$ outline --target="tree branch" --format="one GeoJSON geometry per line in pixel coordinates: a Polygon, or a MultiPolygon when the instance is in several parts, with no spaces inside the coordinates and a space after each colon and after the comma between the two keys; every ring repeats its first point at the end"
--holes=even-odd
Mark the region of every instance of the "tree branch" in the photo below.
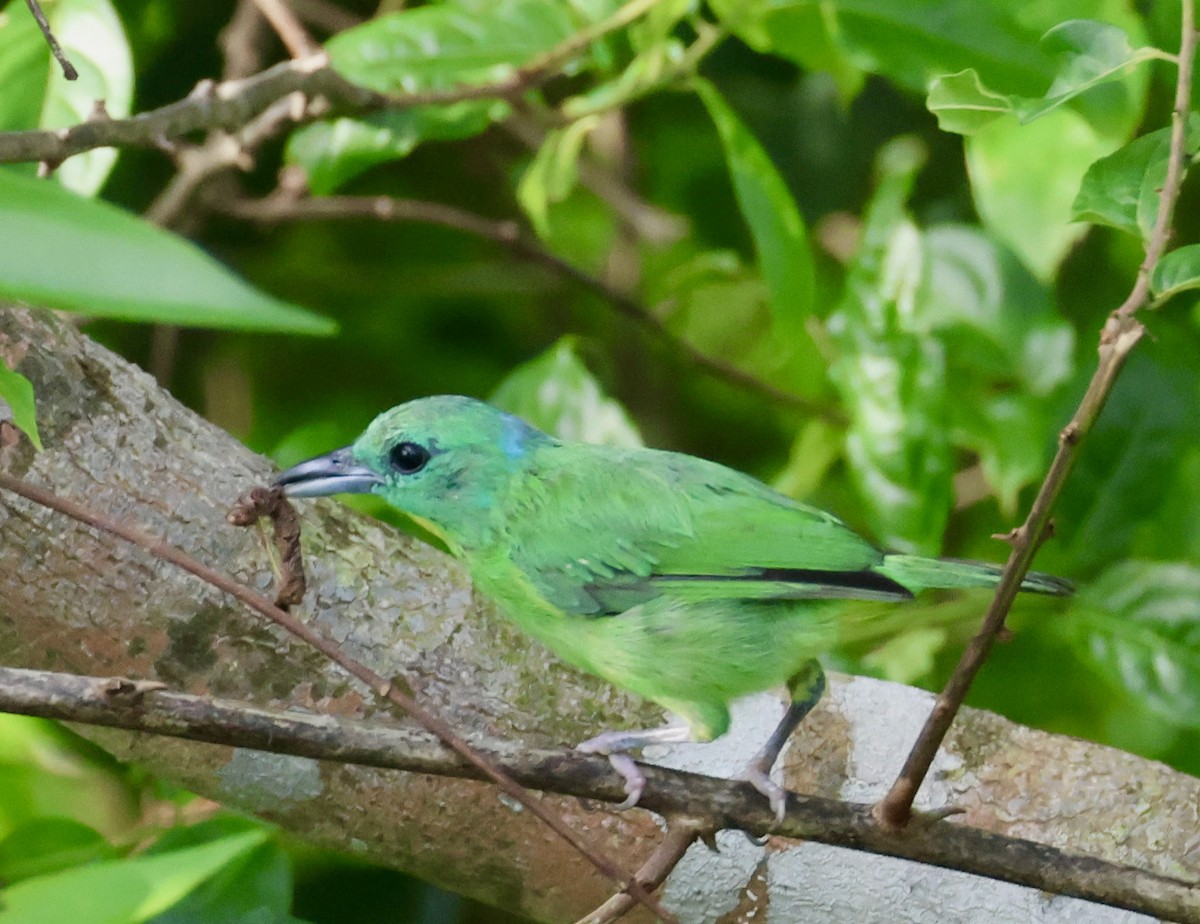
{"type": "Polygon", "coordinates": [[[1095,424],[1131,351],[1144,334],[1144,327],[1133,315],[1148,302],[1150,276],[1169,239],[1175,207],[1186,171],[1186,121],[1191,96],[1192,70],[1197,44],[1193,0],[1182,0],[1182,32],[1167,176],[1159,196],[1159,212],[1133,288],[1126,301],[1111,314],[1100,335],[1098,366],[1070,422],[1061,430],[1057,452],[1024,523],[1009,536],[1012,548],[996,592],[976,635],[972,638],[916,740],[892,788],[877,806],[877,816],[889,827],[902,827],[909,822],[913,801],[973,681],[1001,629],[1038,548],[1049,527],[1052,510],[1078,455],[1080,444],[1095,424]]]}
{"type": "Polygon", "coordinates": [[[39,28],[53,56],[60,66],[64,77],[68,80],[74,80],[78,79],[78,73],[63,51],[52,31],[38,0],[27,0],[27,5],[39,28]]]}
{"type": "MultiPolygon", "coordinates": [[[[93,724],[344,763],[460,778],[486,779],[488,774],[427,732],[261,708],[248,704],[139,688],[130,680],[0,668],[0,711],[93,724]]],[[[1026,840],[995,835],[965,825],[934,823],[902,835],[889,834],[873,822],[870,806],[794,794],[776,834],[916,860],[1193,924],[1200,921],[1200,884],[1077,855],[1026,840]]],[[[767,804],[748,784],[646,765],[649,786],[643,799],[644,807],[674,820],[671,830],[636,876],[647,889],[657,886],[700,833],[728,827],[763,835],[775,823],[767,804]]],[[[617,803],[626,796],[606,759],[569,751],[528,748],[490,741],[481,743],[488,757],[524,786],[537,790],[617,803]]],[[[634,900],[627,895],[603,906],[584,920],[606,921],[634,900]]]]}
{"type": "Polygon", "coordinates": [[[320,52],[320,47],[309,35],[295,14],[283,0],[253,0],[256,6],[278,35],[292,58],[304,58],[320,52]]]}

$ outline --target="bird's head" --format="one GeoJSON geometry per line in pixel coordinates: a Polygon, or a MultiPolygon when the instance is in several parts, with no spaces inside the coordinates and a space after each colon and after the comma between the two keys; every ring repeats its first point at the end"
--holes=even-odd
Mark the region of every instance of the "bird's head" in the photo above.
{"type": "Polygon", "coordinates": [[[429,526],[453,546],[466,547],[481,545],[494,528],[503,496],[531,450],[551,438],[522,421],[483,402],[460,396],[435,396],[412,401],[381,413],[352,445],[299,464],[279,474],[274,482],[290,497],[312,497],[346,493],[373,493],[429,526]]]}

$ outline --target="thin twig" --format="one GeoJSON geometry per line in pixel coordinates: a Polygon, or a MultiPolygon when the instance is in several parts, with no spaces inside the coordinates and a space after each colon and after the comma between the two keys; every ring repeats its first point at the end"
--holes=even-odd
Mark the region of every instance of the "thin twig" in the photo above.
{"type": "Polygon", "coordinates": [[[234,217],[262,223],[326,220],[362,219],[423,222],[456,229],[500,244],[519,256],[542,265],[605,300],[617,312],[630,319],[685,356],[697,368],[736,387],[761,395],[778,404],[794,408],[837,424],[846,423],[838,409],[780,389],[739,368],[707,354],[672,333],[662,320],[639,300],[549,251],[515,221],[489,219],[444,203],[379,196],[326,196],[300,199],[290,195],[277,195],[255,200],[242,198],[214,201],[209,206],[234,217]]]}
{"type": "Polygon", "coordinates": [[[366,685],[378,696],[390,700],[544,823],[590,862],[597,870],[620,884],[662,921],[676,921],[634,879],[617,864],[591,846],[552,812],[545,808],[526,790],[490,760],[475,750],[442,719],[428,710],[381,675],[351,657],[333,641],[230,577],[196,560],[175,546],[0,471],[0,487],[57,512],[138,546],[157,558],[175,565],[230,595],[288,632],[304,641],[366,685]]]}
{"type": "Polygon", "coordinates": [[[286,47],[290,56],[294,58],[303,58],[317,53],[321,48],[310,36],[293,11],[281,0],[253,0],[258,9],[270,24],[286,47]]]}
{"type": "Polygon", "coordinates": [[[217,36],[217,43],[221,50],[224,62],[222,79],[226,81],[247,78],[262,67],[262,53],[260,48],[267,33],[266,23],[253,0],[239,0],[230,19],[217,36]]]}
{"type": "Polygon", "coordinates": [[[1080,444],[1096,422],[1132,349],[1144,334],[1144,328],[1134,315],[1148,302],[1150,277],[1169,240],[1175,207],[1186,171],[1186,124],[1191,95],[1193,65],[1197,44],[1193,0],[1182,0],[1182,34],[1167,175],[1159,196],[1159,211],[1135,284],[1127,299],[1109,317],[1100,335],[1098,366],[1072,418],[1060,434],[1057,452],[1023,525],[1011,534],[1012,549],[993,599],[977,634],[972,638],[918,736],[894,784],[876,807],[876,815],[886,827],[901,828],[911,819],[913,801],[977,673],[997,637],[1049,523],[1051,512],[1076,460],[1080,444]]]}
{"type": "MultiPolygon", "coordinates": [[[[694,842],[707,832],[711,835],[711,830],[694,818],[677,818],[668,819],[668,830],[663,838],[635,875],[638,881],[649,890],[657,889],[669,876],[694,842]]],[[[622,917],[636,906],[636,902],[628,893],[622,892],[613,896],[596,909],[579,920],[576,924],[610,924],[622,917]]]]}
{"type": "MultiPolygon", "coordinates": [[[[0,667],[0,711],[151,733],[183,739],[357,765],[458,778],[485,780],[485,774],[432,735],[420,729],[267,708],[248,703],[148,689],[146,682],[0,667]]],[[[791,793],[786,816],[774,832],[779,835],[902,858],[1193,924],[1200,924],[1200,889],[1193,883],[960,824],[941,823],[915,826],[900,837],[883,829],[872,819],[871,806],[791,793]]],[[[674,852],[684,850],[685,825],[693,826],[689,841],[702,831],[734,828],[761,835],[777,824],[767,802],[746,783],[644,765],[649,785],[641,801],[643,807],[671,819],[670,848],[664,840],[655,851],[654,866],[666,868],[674,852]]],[[[511,742],[487,742],[483,751],[513,778],[531,789],[618,804],[626,794],[604,758],[571,751],[517,747],[511,742]]],[[[637,875],[650,879],[650,860],[637,875]]]]}
{"type": "Polygon", "coordinates": [[[335,3],[328,0],[289,0],[289,5],[300,18],[317,29],[331,34],[339,32],[359,24],[363,21],[363,17],[351,11],[343,9],[335,3]]]}
{"type": "Polygon", "coordinates": [[[59,64],[65,78],[72,81],[78,79],[78,73],[65,54],[54,35],[38,0],[26,0],[28,8],[36,21],[53,56],[59,64]]]}

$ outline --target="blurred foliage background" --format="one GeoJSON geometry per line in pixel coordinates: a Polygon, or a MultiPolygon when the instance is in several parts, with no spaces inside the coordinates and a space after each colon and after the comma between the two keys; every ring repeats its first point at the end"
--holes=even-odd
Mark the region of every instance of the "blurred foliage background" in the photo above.
{"type": "MultiPolygon", "coordinates": [[[[32,179],[33,164],[0,168],[0,294],[83,313],[88,334],[149,369],[181,400],[283,466],[349,442],[378,411],[416,396],[448,392],[489,398],[566,437],[673,448],[725,462],[838,515],[885,546],[1001,561],[1008,548],[990,537],[1020,521],[1094,365],[1098,329],[1133,284],[1161,182],[1179,31],[1178,2],[970,0],[659,0],[447,0],[437,3],[295,0],[290,6],[349,79],[388,94],[496,81],[590,28],[598,39],[580,44],[516,97],[385,111],[278,130],[240,171],[222,170],[173,211],[160,198],[177,167],[161,150],[131,148],[68,160],[49,182],[32,179]],[[422,200],[427,221],[311,217],[308,195],[422,200]],[[251,289],[132,215],[99,211],[95,199],[156,218],[232,269],[251,289]],[[80,267],[126,266],[112,289],[62,267],[63,258],[80,267]]],[[[1069,483],[1037,567],[1078,581],[1073,602],[1021,600],[968,701],[1023,723],[1112,744],[1200,775],[1200,318],[1189,292],[1200,285],[1195,192],[1185,187],[1170,258],[1155,276],[1156,311],[1069,483]]],[[[6,922],[49,895],[87,896],[71,920],[496,921],[497,915],[393,874],[315,851],[121,765],[54,725],[0,716],[0,878],[12,899],[6,922]],[[150,898],[108,919],[87,915],[127,899],[136,882],[153,882],[150,898]]],[[[64,84],[20,1],[0,13],[0,130],[73,125],[103,96],[114,117],[183,99],[201,79],[254,72],[288,56],[250,3],[179,4],[163,0],[54,0],[45,7],[84,84],[64,84]]],[[[936,689],[947,677],[987,598],[936,595],[897,611],[890,641],[837,652],[831,666],[936,689]]],[[[32,406],[18,376],[0,366],[0,390],[19,425],[32,432],[32,406]]]]}

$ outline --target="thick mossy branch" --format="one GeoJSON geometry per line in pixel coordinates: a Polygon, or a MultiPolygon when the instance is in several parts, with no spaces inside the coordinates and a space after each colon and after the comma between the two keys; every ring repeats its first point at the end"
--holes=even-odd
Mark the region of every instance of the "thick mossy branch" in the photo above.
{"type": "MultiPolygon", "coordinates": [[[[864,806],[843,803],[842,792],[880,792],[929,702],[927,694],[873,681],[837,682],[785,755],[787,783],[813,797],[793,800],[786,834],[1031,882],[1039,888],[1117,901],[1101,890],[1103,862],[1136,867],[1147,882],[1200,879],[1200,858],[1187,850],[1199,822],[1200,781],[1111,749],[1023,729],[968,709],[946,745],[948,763],[931,780],[933,806],[954,803],[968,809],[965,821],[933,825],[896,838],[879,829],[864,806]],[[1014,874],[1014,864],[1043,869],[1036,882],[1014,874]],[[1081,868],[1053,858],[1085,854],[1081,868]]],[[[395,677],[475,744],[509,742],[497,755],[541,763],[539,785],[556,792],[619,798],[619,784],[600,763],[568,755],[561,748],[604,727],[648,726],[661,720],[655,709],[562,667],[473,598],[464,574],[442,554],[329,503],[304,504],[304,543],[312,590],[298,614],[386,677],[395,677]]],[[[262,624],[236,603],[172,566],[6,492],[0,492],[0,650],[12,666],[163,681],[182,693],[380,724],[386,736],[406,726],[311,649],[262,624]]],[[[318,842],[357,850],[450,888],[545,919],[559,920],[595,909],[611,895],[611,885],[524,813],[514,812],[484,783],[424,772],[394,772],[245,750],[134,733],[92,729],[105,746],[203,794],[263,815],[318,842]]],[[[270,477],[267,464],[175,402],[148,377],[47,313],[0,310],[0,355],[33,381],[47,451],[37,454],[23,442],[0,450],[1,469],[161,538],[265,593],[272,586],[269,565],[255,536],[224,521],[237,495],[270,477]]],[[[646,807],[761,831],[771,824],[765,804],[741,784],[651,769],[646,807]]],[[[570,824],[632,868],[642,865],[662,838],[651,814],[586,811],[572,795],[545,795],[570,824]]],[[[876,859],[879,895],[914,873],[911,866],[876,859]]],[[[779,838],[764,856],[767,861],[819,847],[779,838]]],[[[821,892],[822,876],[811,872],[803,888],[821,892]]],[[[687,888],[720,886],[701,877],[687,888]]],[[[719,746],[695,748],[698,760],[719,746]]],[[[1186,904],[1169,914],[1187,920],[1186,904]]]]}

